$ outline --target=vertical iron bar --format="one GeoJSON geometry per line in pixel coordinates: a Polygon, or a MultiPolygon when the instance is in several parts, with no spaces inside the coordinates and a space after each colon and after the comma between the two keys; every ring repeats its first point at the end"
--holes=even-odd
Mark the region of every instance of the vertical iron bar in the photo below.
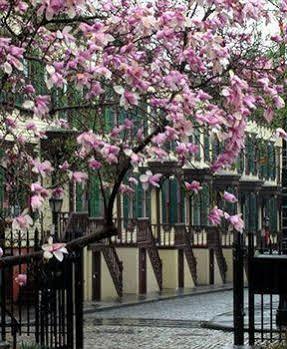
{"type": "Polygon", "coordinates": [[[67,346],[69,349],[73,349],[74,347],[74,339],[73,308],[73,283],[72,276],[73,278],[72,271],[72,264],[70,260],[65,260],[64,262],[66,271],[64,276],[68,279],[67,280],[66,284],[67,286],[66,290],[67,294],[67,313],[65,314],[66,318],[67,328],[67,346]]]}
{"type": "MultiPolygon", "coordinates": [[[[6,310],[5,312],[6,304],[6,282],[5,273],[5,269],[4,266],[1,270],[1,333],[2,341],[6,341],[6,310]]],[[[5,232],[4,225],[1,225],[1,232],[0,230],[1,236],[1,246],[3,250],[3,254],[5,257],[6,253],[5,236],[5,232]]]]}
{"type": "Polygon", "coordinates": [[[254,321],[255,323],[254,314],[254,295],[252,287],[252,279],[251,281],[252,273],[253,262],[254,252],[254,239],[253,234],[249,232],[248,235],[248,302],[249,324],[249,345],[254,345],[255,339],[255,326],[254,321]]]}
{"type": "MultiPolygon", "coordinates": [[[[31,298],[30,300],[31,295],[29,293],[29,299],[27,301],[27,334],[29,337],[30,333],[30,304],[31,298]]],[[[29,246],[30,248],[29,239],[29,232],[27,229],[26,238],[26,254],[30,253],[29,252],[29,246]]],[[[26,273],[28,280],[29,278],[29,271],[28,264],[27,262],[26,269],[26,273]]],[[[29,283],[29,280],[28,281],[29,283]]]]}
{"type": "MultiPolygon", "coordinates": [[[[40,287],[39,282],[40,282],[39,277],[39,272],[40,274],[39,267],[39,262],[37,261],[33,261],[30,263],[34,263],[33,272],[34,274],[35,286],[34,290],[35,294],[35,339],[37,344],[39,343],[40,339],[40,335],[39,331],[40,321],[39,314],[41,310],[39,304],[40,291],[40,287]]],[[[38,231],[36,228],[34,236],[34,250],[37,251],[39,247],[39,238],[38,231]]]]}
{"type": "Polygon", "coordinates": [[[272,305],[273,299],[272,294],[270,294],[270,339],[272,342],[273,336],[273,303],[272,305]]]}
{"type": "Polygon", "coordinates": [[[83,349],[83,252],[81,249],[78,253],[77,251],[77,256],[74,264],[75,280],[75,302],[76,322],[76,349],[83,349]]]}
{"type": "Polygon", "coordinates": [[[261,313],[261,340],[263,343],[264,337],[264,295],[262,294],[260,295],[261,303],[261,311],[260,309],[261,313]]]}
{"type": "Polygon", "coordinates": [[[243,262],[243,250],[242,235],[237,231],[235,241],[233,245],[233,265],[234,285],[233,289],[234,309],[234,344],[240,346],[244,344],[244,286],[243,281],[244,283],[243,267],[244,263],[243,262]]]}
{"type": "MultiPolygon", "coordinates": [[[[19,333],[21,336],[22,332],[22,312],[21,295],[21,289],[19,286],[18,291],[18,304],[19,322],[19,333]]],[[[22,253],[22,248],[21,231],[18,231],[18,255],[21,255],[22,253]]],[[[18,265],[18,274],[21,274],[22,272],[22,266],[20,262],[18,265]]],[[[14,283],[14,280],[13,281],[14,283]]]]}

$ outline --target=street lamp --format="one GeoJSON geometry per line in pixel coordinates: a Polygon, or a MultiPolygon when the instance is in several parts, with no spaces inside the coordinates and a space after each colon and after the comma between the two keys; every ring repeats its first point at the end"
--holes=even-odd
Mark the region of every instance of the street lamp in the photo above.
{"type": "Polygon", "coordinates": [[[55,240],[58,240],[58,215],[61,211],[63,202],[63,199],[62,198],[52,197],[49,200],[50,210],[51,208],[52,213],[52,217],[53,229],[55,237],[55,240]]]}

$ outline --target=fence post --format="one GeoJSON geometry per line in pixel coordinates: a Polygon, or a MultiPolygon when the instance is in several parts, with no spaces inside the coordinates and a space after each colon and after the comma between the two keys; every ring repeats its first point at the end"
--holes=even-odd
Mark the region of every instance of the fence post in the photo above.
{"type": "Polygon", "coordinates": [[[248,326],[249,330],[249,345],[254,345],[255,341],[255,315],[254,310],[255,304],[254,299],[254,295],[252,287],[252,272],[251,270],[253,266],[254,250],[254,237],[253,233],[249,232],[248,235],[248,302],[249,324],[248,326]]]}
{"type": "MultiPolygon", "coordinates": [[[[0,275],[1,279],[0,278],[1,292],[1,337],[2,341],[6,341],[6,287],[5,270],[3,267],[0,271],[0,275]]],[[[1,224],[0,227],[0,246],[2,247],[4,255],[5,255],[5,228],[3,224],[1,224]]]]}
{"type": "Polygon", "coordinates": [[[82,249],[78,251],[77,250],[77,255],[75,261],[74,267],[75,279],[75,304],[76,324],[76,349],[83,349],[83,325],[84,327],[83,320],[83,251],[82,249]]]}
{"type": "Polygon", "coordinates": [[[235,241],[233,245],[233,288],[234,310],[234,345],[240,346],[244,344],[244,277],[243,244],[242,234],[238,232],[235,232],[235,241]]]}

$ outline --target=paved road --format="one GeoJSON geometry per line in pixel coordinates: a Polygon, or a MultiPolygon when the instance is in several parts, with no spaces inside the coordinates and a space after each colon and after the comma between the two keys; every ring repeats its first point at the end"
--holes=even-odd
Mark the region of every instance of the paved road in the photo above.
{"type": "Polygon", "coordinates": [[[181,298],[109,310],[87,315],[85,317],[85,348],[110,349],[135,349],[139,348],[154,349],[220,349],[224,349],[227,345],[232,343],[232,333],[210,330],[202,328],[202,323],[210,320],[220,313],[228,312],[232,310],[232,291],[222,292],[181,298]]]}

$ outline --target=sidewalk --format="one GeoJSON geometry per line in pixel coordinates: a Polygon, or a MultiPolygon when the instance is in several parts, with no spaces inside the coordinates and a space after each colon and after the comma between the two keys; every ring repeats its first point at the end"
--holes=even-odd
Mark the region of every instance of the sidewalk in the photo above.
{"type": "Polygon", "coordinates": [[[227,291],[232,289],[232,284],[216,285],[199,286],[190,289],[186,288],[181,290],[165,289],[160,292],[151,293],[144,295],[125,294],[122,298],[113,299],[104,301],[99,301],[85,302],[84,307],[84,313],[87,314],[106,310],[111,309],[148,303],[171,299],[175,298],[186,297],[211,293],[218,292],[227,291]]]}

